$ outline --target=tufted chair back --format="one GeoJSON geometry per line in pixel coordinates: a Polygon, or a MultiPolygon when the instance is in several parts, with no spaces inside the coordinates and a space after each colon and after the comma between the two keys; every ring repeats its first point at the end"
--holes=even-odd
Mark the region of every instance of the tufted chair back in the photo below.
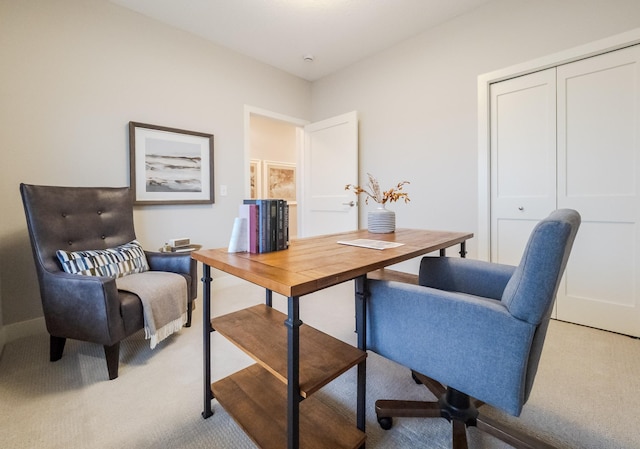
{"type": "Polygon", "coordinates": [[[32,237],[32,247],[39,275],[42,269],[50,272],[61,271],[61,266],[56,255],[56,251],[62,249],[69,251],[104,249],[127,243],[135,239],[132,202],[129,187],[107,188],[38,186],[21,184],[22,197],[29,199],[25,203],[25,211],[29,232],[32,237]]]}

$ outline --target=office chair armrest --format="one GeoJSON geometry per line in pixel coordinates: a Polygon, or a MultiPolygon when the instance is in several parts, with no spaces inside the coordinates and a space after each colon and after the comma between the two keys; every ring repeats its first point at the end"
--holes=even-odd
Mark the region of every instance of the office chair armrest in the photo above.
{"type": "Polygon", "coordinates": [[[105,345],[112,345],[126,336],[120,313],[120,302],[115,280],[107,277],[88,276],[61,272],[51,272],[45,271],[43,275],[41,293],[48,333],[55,336],[95,342],[105,345]]]}
{"type": "Polygon", "coordinates": [[[197,264],[196,260],[191,258],[191,252],[167,253],[144,251],[151,271],[162,271],[175,273],[189,276],[190,280],[189,285],[190,290],[189,295],[189,299],[195,299],[197,295],[197,286],[198,282],[197,275],[197,264]]]}
{"type": "Polygon", "coordinates": [[[419,276],[419,285],[453,292],[457,292],[499,300],[508,282],[515,270],[514,266],[492,263],[478,260],[449,257],[424,257],[421,262],[419,276]]]}

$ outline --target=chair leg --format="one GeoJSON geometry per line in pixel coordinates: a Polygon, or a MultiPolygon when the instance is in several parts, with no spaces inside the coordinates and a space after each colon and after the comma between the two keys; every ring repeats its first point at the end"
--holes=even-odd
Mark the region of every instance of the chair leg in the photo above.
{"type": "Polygon", "coordinates": [[[53,362],[61,359],[66,341],[66,338],[50,335],[50,361],[53,362]]]}
{"type": "Polygon", "coordinates": [[[414,380],[417,383],[424,385],[426,388],[438,398],[442,396],[446,393],[446,389],[443,385],[436,381],[418,372],[412,370],[411,372],[414,380]]]}
{"type": "Polygon", "coordinates": [[[118,377],[119,356],[119,352],[120,342],[118,342],[111,346],[105,345],[103,346],[109,375],[109,380],[112,380],[118,377]]]}
{"type": "Polygon", "coordinates": [[[555,449],[555,447],[530,435],[528,435],[520,431],[481,414],[477,418],[476,428],[512,446],[516,449],[555,449]]]}
{"type": "Polygon", "coordinates": [[[390,400],[377,400],[375,403],[375,408],[378,418],[387,417],[442,417],[439,402],[412,401],[390,400]]]}
{"type": "Polygon", "coordinates": [[[191,327],[192,315],[193,310],[194,306],[193,301],[189,301],[188,303],[187,310],[187,320],[184,327],[191,327]]]}
{"type": "Polygon", "coordinates": [[[452,437],[453,449],[468,449],[467,437],[466,430],[467,426],[462,421],[456,420],[452,420],[452,437]]]}

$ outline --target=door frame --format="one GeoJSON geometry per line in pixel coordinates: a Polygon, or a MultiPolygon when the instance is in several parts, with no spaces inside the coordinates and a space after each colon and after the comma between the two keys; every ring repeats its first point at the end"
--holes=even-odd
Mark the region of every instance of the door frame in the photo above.
{"type": "Polygon", "coordinates": [[[478,210],[477,255],[480,260],[491,260],[491,243],[490,239],[491,223],[491,207],[490,200],[491,196],[490,143],[491,132],[490,113],[490,84],[572,62],[638,44],[640,43],[640,27],[636,29],[530,61],[484,74],[478,76],[478,210]]]}

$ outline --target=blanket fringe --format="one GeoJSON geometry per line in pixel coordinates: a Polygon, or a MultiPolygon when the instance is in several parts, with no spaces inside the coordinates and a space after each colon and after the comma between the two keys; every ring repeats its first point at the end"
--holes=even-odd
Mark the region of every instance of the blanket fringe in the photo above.
{"type": "Polygon", "coordinates": [[[162,327],[157,330],[155,334],[150,334],[150,330],[148,326],[145,325],[145,339],[150,339],[150,348],[154,349],[158,343],[162,341],[172,334],[182,329],[187,320],[187,313],[184,313],[181,317],[168,323],[162,327]]]}

